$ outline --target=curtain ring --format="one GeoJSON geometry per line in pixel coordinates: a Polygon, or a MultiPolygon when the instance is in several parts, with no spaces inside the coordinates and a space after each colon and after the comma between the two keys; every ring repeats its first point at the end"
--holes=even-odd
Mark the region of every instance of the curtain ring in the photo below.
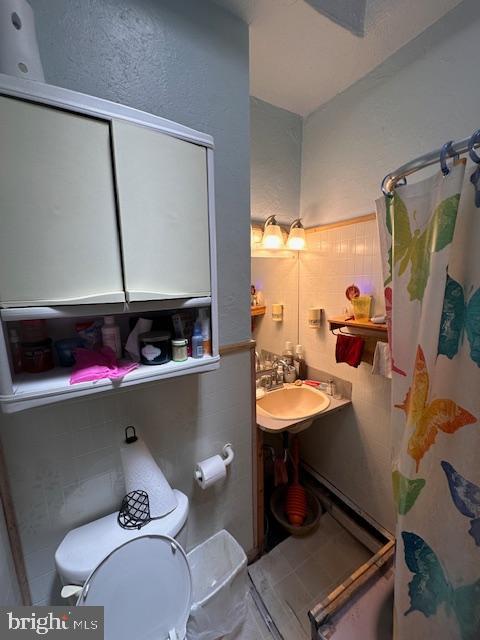
{"type": "Polygon", "coordinates": [[[453,140],[450,140],[442,146],[440,156],[440,164],[442,173],[445,178],[450,172],[450,168],[447,165],[447,157],[455,157],[455,153],[452,146],[453,144],[453,140]]]}
{"type": "Polygon", "coordinates": [[[474,147],[476,144],[480,142],[480,128],[474,132],[470,139],[468,143],[468,149],[469,155],[473,162],[480,165],[480,156],[475,152],[474,147]]]}

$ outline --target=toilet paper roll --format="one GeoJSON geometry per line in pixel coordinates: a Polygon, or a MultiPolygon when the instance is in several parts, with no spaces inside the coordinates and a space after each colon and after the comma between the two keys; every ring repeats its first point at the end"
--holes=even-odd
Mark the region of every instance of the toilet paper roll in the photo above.
{"type": "Polygon", "coordinates": [[[226,476],[226,466],[224,460],[220,455],[215,455],[197,463],[195,469],[195,477],[199,485],[202,489],[206,489],[215,483],[225,478],[226,476]]]}
{"type": "Polygon", "coordinates": [[[124,472],[126,493],[136,490],[142,490],[148,493],[151,517],[161,517],[174,510],[178,504],[173,491],[161,470],[156,463],[146,445],[140,438],[134,442],[121,447],[121,458],[124,472]]]}

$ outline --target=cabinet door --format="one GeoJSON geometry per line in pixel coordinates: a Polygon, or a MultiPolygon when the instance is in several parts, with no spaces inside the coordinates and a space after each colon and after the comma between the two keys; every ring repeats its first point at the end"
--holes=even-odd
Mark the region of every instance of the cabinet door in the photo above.
{"type": "Polygon", "coordinates": [[[40,105],[0,96],[0,302],[2,306],[47,306],[96,302],[118,302],[124,299],[113,174],[109,124],[102,121],[40,105]]]}
{"type": "Polygon", "coordinates": [[[147,128],[114,120],[113,134],[126,293],[128,301],[210,296],[210,272],[206,149],[147,128]]]}

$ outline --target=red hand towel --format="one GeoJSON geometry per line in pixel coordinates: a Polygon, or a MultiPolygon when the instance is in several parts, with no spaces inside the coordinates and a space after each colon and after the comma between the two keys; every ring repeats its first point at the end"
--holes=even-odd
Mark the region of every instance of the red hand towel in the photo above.
{"type": "Polygon", "coordinates": [[[337,335],[336,350],[336,362],[339,363],[343,362],[348,364],[353,367],[358,367],[361,361],[362,356],[365,343],[363,338],[356,336],[348,336],[340,334],[337,335]]]}

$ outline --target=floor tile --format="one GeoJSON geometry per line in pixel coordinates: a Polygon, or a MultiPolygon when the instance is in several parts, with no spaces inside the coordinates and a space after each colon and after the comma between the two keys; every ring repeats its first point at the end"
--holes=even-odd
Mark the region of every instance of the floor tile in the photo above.
{"type": "Polygon", "coordinates": [[[328,574],[317,560],[311,558],[308,559],[295,570],[295,574],[298,578],[309,594],[311,599],[321,600],[333,589],[334,579],[328,574]]]}
{"type": "Polygon", "coordinates": [[[304,608],[311,599],[311,597],[309,593],[296,575],[292,573],[276,584],[274,590],[286,609],[294,612],[298,614],[302,608],[304,608]]]}

